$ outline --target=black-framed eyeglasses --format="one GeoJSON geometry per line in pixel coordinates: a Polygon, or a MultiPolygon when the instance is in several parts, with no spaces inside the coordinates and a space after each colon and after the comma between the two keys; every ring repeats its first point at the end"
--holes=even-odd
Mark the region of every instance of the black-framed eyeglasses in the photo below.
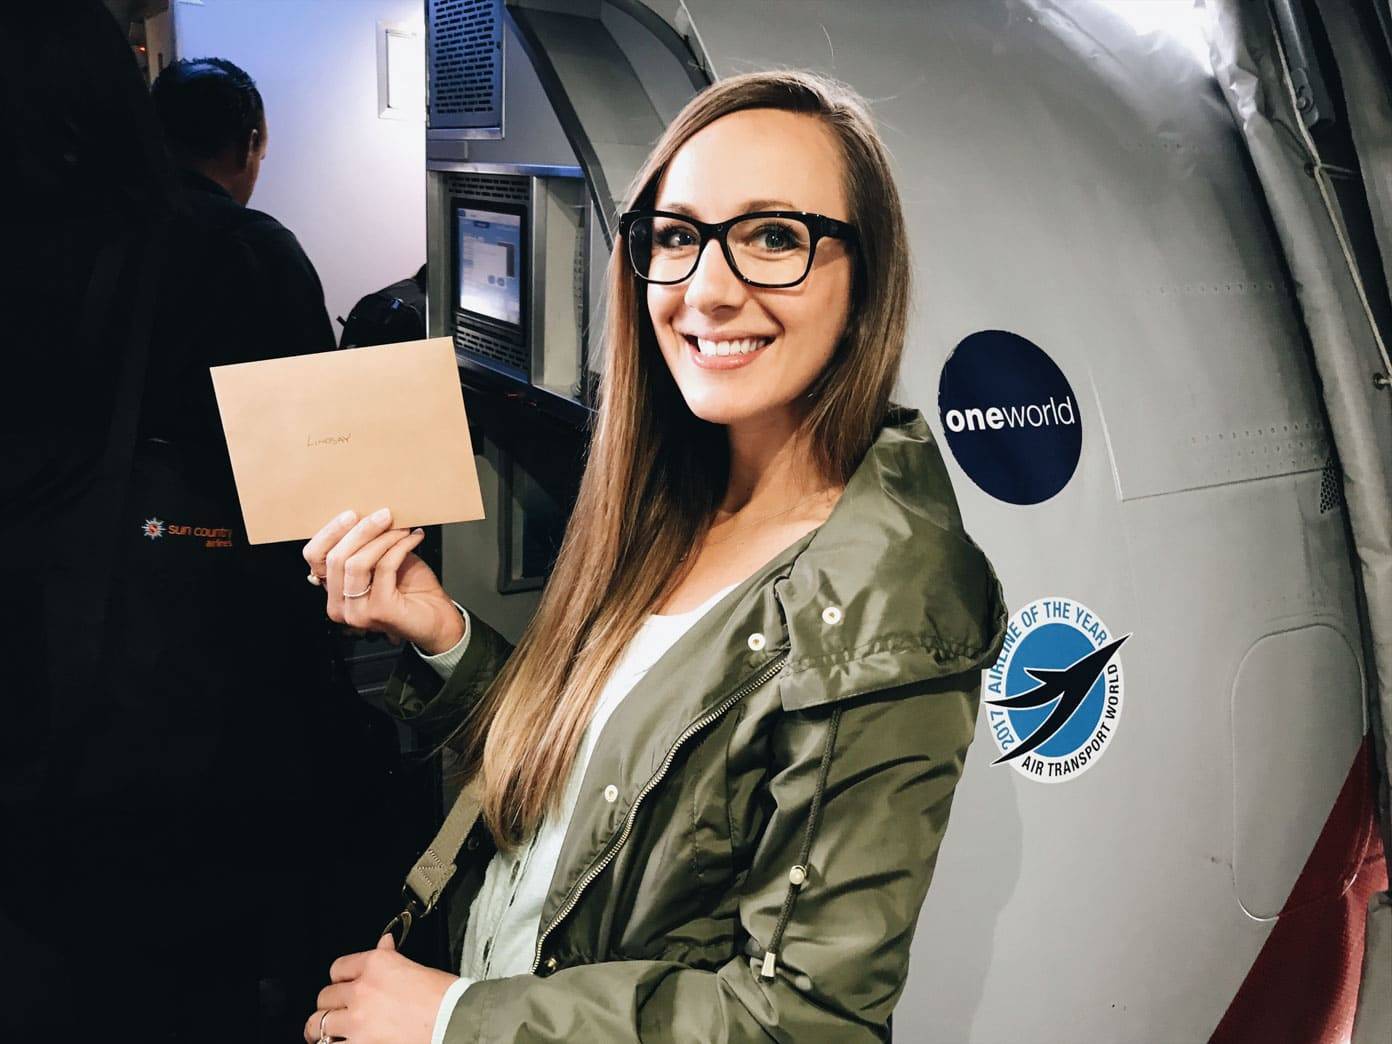
{"type": "Polygon", "coordinates": [[[620,215],[619,233],[627,243],[627,255],[636,274],[646,282],[667,285],[683,282],[694,273],[707,242],[716,239],[731,270],[746,284],[762,288],[787,288],[801,283],[811,270],[817,243],[823,238],[836,238],[853,245],[857,238],[853,225],[815,213],[775,210],[749,212],[718,223],[702,222],[683,214],[658,210],[633,210],[620,215]]]}

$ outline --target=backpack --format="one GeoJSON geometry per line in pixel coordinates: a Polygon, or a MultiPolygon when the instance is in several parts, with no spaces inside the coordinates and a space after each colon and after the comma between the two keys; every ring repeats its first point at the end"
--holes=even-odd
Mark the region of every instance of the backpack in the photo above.
{"type": "Polygon", "coordinates": [[[352,308],[346,321],[338,318],[343,325],[339,348],[351,348],[396,343],[424,339],[426,335],[426,264],[413,276],[362,297],[352,308]]]}

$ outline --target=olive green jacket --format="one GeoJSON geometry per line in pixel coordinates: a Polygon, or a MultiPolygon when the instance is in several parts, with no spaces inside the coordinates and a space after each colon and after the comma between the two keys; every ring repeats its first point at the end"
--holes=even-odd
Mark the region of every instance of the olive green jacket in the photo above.
{"type": "MultiPolygon", "coordinates": [[[[947,822],[952,795],[974,732],[981,669],[998,655],[1007,613],[991,564],[963,530],[946,470],[927,423],[918,412],[895,407],[829,517],[725,596],[679,639],[627,695],[596,744],[543,911],[533,974],[480,981],[467,989],[448,1023],[445,1044],[512,1042],[853,1042],[885,1039],[887,1019],[905,984],[911,940],[947,822]]],[[[472,635],[461,662],[444,682],[412,652],[404,656],[387,689],[392,711],[436,740],[452,729],[497,673],[512,647],[472,615],[472,635]]],[[[470,833],[448,896],[454,968],[458,968],[467,912],[494,849],[481,822],[470,833]]]]}

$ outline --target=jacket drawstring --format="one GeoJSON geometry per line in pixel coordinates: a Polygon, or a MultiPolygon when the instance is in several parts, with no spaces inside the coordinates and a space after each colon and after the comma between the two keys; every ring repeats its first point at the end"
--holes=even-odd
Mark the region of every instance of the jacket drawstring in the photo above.
{"type": "Polygon", "coordinates": [[[808,816],[808,821],[798,861],[789,871],[789,885],[772,938],[764,955],[758,978],[770,980],[776,978],[776,961],[783,936],[791,916],[796,897],[808,876],[808,864],[816,830],[819,822],[823,796],[834,750],[842,708],[836,705],[831,715],[817,782],[808,816]]]}

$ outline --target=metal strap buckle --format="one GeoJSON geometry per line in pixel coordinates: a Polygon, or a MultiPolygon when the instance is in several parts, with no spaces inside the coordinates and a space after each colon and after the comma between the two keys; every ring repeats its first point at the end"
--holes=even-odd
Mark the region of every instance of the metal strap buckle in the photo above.
{"type": "Polygon", "coordinates": [[[403,888],[403,897],[406,901],[403,910],[392,919],[385,927],[382,934],[391,934],[397,950],[403,945],[414,923],[430,911],[407,889],[403,888]]]}

